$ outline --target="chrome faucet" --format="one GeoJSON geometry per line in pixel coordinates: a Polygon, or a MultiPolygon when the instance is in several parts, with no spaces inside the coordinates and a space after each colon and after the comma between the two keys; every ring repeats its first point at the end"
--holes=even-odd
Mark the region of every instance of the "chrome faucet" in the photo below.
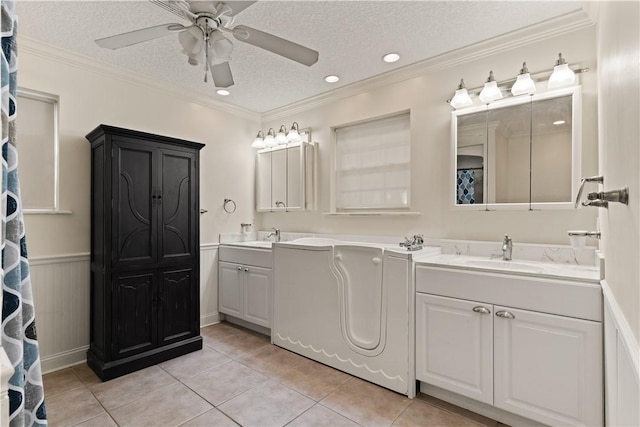
{"type": "Polygon", "coordinates": [[[508,261],[512,260],[512,255],[513,243],[511,238],[507,235],[505,235],[504,238],[502,246],[502,259],[506,261],[508,261]]]}
{"type": "Polygon", "coordinates": [[[275,231],[271,233],[268,233],[266,237],[268,238],[270,237],[274,237],[275,235],[275,242],[280,242],[281,240],[281,238],[280,229],[273,227],[271,228],[275,231]]]}

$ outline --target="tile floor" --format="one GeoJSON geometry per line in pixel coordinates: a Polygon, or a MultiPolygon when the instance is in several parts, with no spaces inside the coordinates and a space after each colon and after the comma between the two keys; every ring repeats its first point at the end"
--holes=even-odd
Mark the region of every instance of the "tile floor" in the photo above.
{"type": "Polygon", "coordinates": [[[205,347],[201,350],[107,382],[102,383],[86,364],[44,375],[45,396],[50,426],[237,426],[401,426],[502,426],[499,423],[433,398],[422,395],[413,400],[272,345],[266,337],[225,322],[201,329],[205,347]]]}

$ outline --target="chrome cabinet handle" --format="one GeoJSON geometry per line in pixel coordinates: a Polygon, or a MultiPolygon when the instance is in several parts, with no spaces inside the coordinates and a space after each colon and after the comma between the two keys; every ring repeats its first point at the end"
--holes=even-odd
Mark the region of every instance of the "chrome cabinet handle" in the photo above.
{"type": "Polygon", "coordinates": [[[473,310],[474,312],[484,314],[489,314],[491,313],[490,310],[485,307],[481,306],[477,306],[473,308],[473,310]]]}
{"type": "Polygon", "coordinates": [[[506,311],[498,311],[497,313],[496,311],[496,316],[503,318],[510,319],[515,319],[515,315],[510,312],[506,311]]]}

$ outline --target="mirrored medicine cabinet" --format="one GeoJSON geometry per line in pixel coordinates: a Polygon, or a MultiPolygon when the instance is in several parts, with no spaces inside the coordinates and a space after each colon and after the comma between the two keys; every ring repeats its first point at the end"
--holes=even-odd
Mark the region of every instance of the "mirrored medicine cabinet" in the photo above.
{"type": "Polygon", "coordinates": [[[260,212],[280,212],[313,210],[315,202],[315,143],[303,141],[298,143],[293,143],[262,149],[257,152],[256,169],[256,209],[260,212]]]}
{"type": "Polygon", "coordinates": [[[528,96],[510,98],[485,105],[452,112],[452,156],[451,192],[456,209],[494,210],[499,209],[563,209],[572,207],[581,174],[581,88],[577,86],[528,96]]]}

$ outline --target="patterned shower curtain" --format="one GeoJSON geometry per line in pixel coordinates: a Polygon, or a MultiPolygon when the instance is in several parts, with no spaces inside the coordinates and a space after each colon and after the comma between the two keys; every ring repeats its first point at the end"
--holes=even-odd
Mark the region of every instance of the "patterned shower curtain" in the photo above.
{"type": "Polygon", "coordinates": [[[17,74],[17,19],[14,13],[14,1],[1,0],[2,92],[2,204],[0,213],[3,239],[1,243],[4,277],[2,285],[3,294],[1,336],[3,346],[15,371],[9,382],[10,426],[47,426],[44,395],[35,322],[35,312],[33,302],[18,176],[18,162],[15,135],[17,74]]]}

